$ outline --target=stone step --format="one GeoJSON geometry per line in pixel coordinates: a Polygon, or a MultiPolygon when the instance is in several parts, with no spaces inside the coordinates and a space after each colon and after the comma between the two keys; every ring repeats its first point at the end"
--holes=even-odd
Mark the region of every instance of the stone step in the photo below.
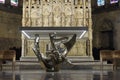
{"type": "MultiPolygon", "coordinates": [[[[93,58],[89,56],[68,56],[67,58],[70,60],[71,64],[64,62],[63,64],[62,62],[61,69],[74,69],[72,70],[77,69],[100,69],[101,63],[99,60],[93,60],[93,58]]],[[[38,61],[36,57],[25,57],[21,59],[21,60],[16,62],[16,66],[18,70],[19,67],[19,70],[32,70],[36,69],[37,70],[41,69],[40,63],[38,61]]],[[[104,61],[103,63],[103,67],[106,69],[112,69],[112,64],[107,64],[107,61],[104,61]]],[[[11,67],[9,66],[13,64],[9,63],[6,63],[8,64],[4,64],[4,67],[11,67]]]]}
{"type": "MultiPolygon", "coordinates": [[[[94,61],[92,57],[90,56],[67,56],[68,59],[72,61],[94,61]]],[[[24,57],[21,57],[20,61],[38,61],[37,57],[33,56],[28,56],[24,57]]]]}
{"type": "MultiPolygon", "coordinates": [[[[70,70],[68,69],[74,70],[79,69],[77,70],[82,69],[100,69],[101,67],[101,62],[99,61],[92,61],[88,62],[82,61],[78,63],[67,64],[69,63],[62,63],[61,68],[62,69],[67,69],[70,70]]],[[[41,70],[42,69],[39,62],[37,61],[17,61],[16,64],[16,70],[41,70]]],[[[107,64],[107,62],[103,62],[103,68],[106,69],[111,69],[112,71],[112,66],[114,65],[110,64],[107,64]]],[[[8,70],[12,68],[11,65],[13,64],[11,62],[9,63],[3,64],[3,69],[8,69],[8,70]]]]}
{"type": "Polygon", "coordinates": [[[35,56],[27,56],[26,57],[22,57],[21,56],[20,61],[38,61],[37,57],[35,56]]]}
{"type": "MultiPolygon", "coordinates": [[[[61,69],[65,69],[68,70],[66,69],[70,70],[69,69],[73,70],[80,69],[100,69],[101,67],[101,63],[99,62],[85,62],[83,63],[71,63],[73,64],[63,63],[61,65],[61,69]]],[[[37,70],[42,69],[39,62],[37,63],[36,63],[22,62],[20,66],[20,69],[26,69],[24,70],[31,69],[39,69],[37,70]]],[[[112,69],[112,64],[107,64],[107,62],[103,62],[103,65],[104,69],[112,69]]]]}

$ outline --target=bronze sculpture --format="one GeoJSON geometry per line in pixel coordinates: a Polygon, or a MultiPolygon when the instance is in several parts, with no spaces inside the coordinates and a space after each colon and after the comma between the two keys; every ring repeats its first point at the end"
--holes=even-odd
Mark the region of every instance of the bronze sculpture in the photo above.
{"type": "Polygon", "coordinates": [[[76,34],[73,34],[72,37],[66,36],[68,37],[58,37],[57,34],[53,33],[51,33],[49,34],[51,46],[51,50],[50,50],[46,52],[46,56],[43,55],[40,51],[39,42],[40,38],[38,34],[35,34],[34,45],[34,46],[33,50],[38,59],[41,64],[42,67],[47,71],[51,71],[56,72],[54,71],[59,71],[60,67],[60,64],[65,61],[68,61],[69,62],[66,57],[68,53],[71,49],[75,43],[76,41],[76,34]]]}

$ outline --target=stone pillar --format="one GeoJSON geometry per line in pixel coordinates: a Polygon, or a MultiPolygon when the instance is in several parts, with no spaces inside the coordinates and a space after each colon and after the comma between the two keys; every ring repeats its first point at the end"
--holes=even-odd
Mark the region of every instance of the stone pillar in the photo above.
{"type": "MultiPolygon", "coordinates": [[[[91,8],[91,4],[88,4],[89,9],[88,7],[89,10],[88,15],[89,18],[88,27],[89,25],[88,30],[88,37],[90,41],[90,56],[92,56],[92,16],[91,11],[92,13],[91,8]]],[[[90,1],[92,0],[88,0],[88,3],[92,2],[90,1]]]]}
{"type": "Polygon", "coordinates": [[[22,37],[22,52],[21,57],[24,57],[25,55],[25,38],[23,34],[21,35],[22,37]]]}

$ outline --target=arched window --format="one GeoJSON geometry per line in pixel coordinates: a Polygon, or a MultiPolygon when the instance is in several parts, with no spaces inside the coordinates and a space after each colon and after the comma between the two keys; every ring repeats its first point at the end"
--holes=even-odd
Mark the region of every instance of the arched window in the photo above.
{"type": "Polygon", "coordinates": [[[104,6],[105,4],[105,0],[97,0],[97,5],[100,6],[104,6]]]}
{"type": "Polygon", "coordinates": [[[3,3],[4,5],[5,1],[6,0],[0,0],[0,3],[3,3]]]}
{"type": "Polygon", "coordinates": [[[110,2],[111,4],[118,3],[118,0],[110,0],[110,2]]]}
{"type": "Polygon", "coordinates": [[[11,0],[11,5],[14,6],[18,6],[18,0],[11,0]]]}

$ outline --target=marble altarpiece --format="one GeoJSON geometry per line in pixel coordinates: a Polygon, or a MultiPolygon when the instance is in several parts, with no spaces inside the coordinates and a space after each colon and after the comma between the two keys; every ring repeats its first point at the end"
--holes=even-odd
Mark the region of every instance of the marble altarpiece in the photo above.
{"type": "MultiPolygon", "coordinates": [[[[23,11],[22,26],[25,27],[29,26],[32,27],[82,27],[80,26],[88,27],[87,37],[82,39],[77,40],[76,44],[74,46],[70,52],[69,53],[70,56],[91,56],[92,54],[92,27],[91,10],[91,0],[23,0],[23,11]]],[[[31,40],[26,39],[24,35],[22,35],[22,57],[29,56],[34,56],[34,54],[31,47],[33,46],[33,41],[31,40]]],[[[42,40],[40,45],[43,45],[40,47],[43,54],[46,50],[46,46],[49,42],[49,40],[42,40]]]]}

